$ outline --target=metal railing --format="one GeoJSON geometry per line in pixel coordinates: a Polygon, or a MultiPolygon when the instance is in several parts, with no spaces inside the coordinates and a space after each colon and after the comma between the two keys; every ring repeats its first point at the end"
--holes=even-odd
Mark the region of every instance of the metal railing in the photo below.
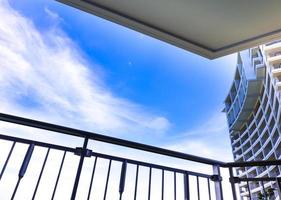
{"type": "Polygon", "coordinates": [[[276,191],[280,191],[280,177],[240,178],[235,175],[235,168],[255,166],[277,166],[281,165],[281,160],[268,161],[233,163],[227,163],[216,160],[205,158],[126,140],[71,128],[38,121],[0,113],[0,121],[31,127],[77,137],[83,140],[83,145],[79,147],[73,147],[65,145],[58,145],[53,143],[0,134],[0,141],[8,143],[9,148],[2,163],[0,161],[0,198],[9,196],[10,199],[42,199],[40,192],[44,194],[44,199],[107,199],[155,199],[155,193],[158,194],[159,199],[182,199],[186,200],[201,199],[212,199],[223,200],[223,192],[221,168],[229,168],[229,181],[224,181],[225,185],[230,183],[232,191],[231,197],[227,195],[226,199],[232,199],[237,200],[237,185],[246,182],[246,198],[250,199],[254,199],[253,193],[254,188],[251,189],[249,183],[258,182],[262,183],[263,190],[262,195],[267,195],[264,182],[273,181],[276,185],[276,191]],[[212,173],[201,173],[186,169],[157,164],[152,162],[145,162],[138,159],[132,159],[93,151],[88,146],[89,141],[97,141],[133,149],[184,160],[209,166],[213,169],[212,173]],[[12,189],[1,191],[1,184],[4,185],[11,179],[5,178],[7,172],[15,176],[15,167],[17,170],[17,180],[10,184],[12,189]],[[17,146],[25,146],[25,150],[20,147],[21,157],[18,156],[15,163],[20,166],[16,167],[11,162],[13,157],[17,156],[15,153],[17,146]],[[57,168],[53,169],[52,173],[47,173],[48,164],[54,162],[54,154],[56,154],[57,168]],[[57,193],[66,183],[68,184],[66,192],[61,198],[56,197],[57,193]],[[82,184],[80,180],[82,173],[87,170],[88,182],[82,184]],[[22,184],[29,184],[28,190],[22,191],[20,194],[18,191],[22,184]],[[83,197],[77,195],[79,188],[83,191],[84,195],[83,197]],[[37,154],[44,155],[41,160],[35,158],[37,154]],[[67,176],[69,180],[65,183],[61,183],[67,176]],[[23,183],[24,177],[31,180],[23,183]],[[143,172],[146,171],[145,180],[139,180],[144,178],[143,172]],[[48,180],[46,184],[43,184],[44,180],[48,180]],[[126,194],[130,192],[131,198],[126,194]],[[98,193],[99,197],[93,195],[98,193]],[[159,175],[155,179],[155,174],[159,175]],[[24,192],[26,196],[21,195],[24,192]],[[52,180],[50,176],[54,176],[52,180]],[[158,189],[154,189],[157,185],[158,189]]]}
{"type": "Polygon", "coordinates": [[[280,199],[281,195],[280,191],[281,187],[281,180],[280,173],[273,176],[270,176],[266,173],[264,176],[260,177],[259,176],[253,177],[248,176],[243,178],[234,176],[234,169],[244,167],[256,167],[258,171],[258,169],[262,168],[262,171],[266,172],[266,166],[274,166],[278,168],[281,164],[280,160],[269,160],[267,161],[261,161],[243,162],[239,162],[227,163],[226,165],[229,169],[230,178],[229,179],[232,188],[233,194],[233,199],[235,200],[239,199],[237,197],[236,189],[235,185],[238,184],[243,185],[246,190],[244,191],[240,190],[241,198],[242,200],[244,196],[244,198],[252,200],[263,200],[280,199]],[[254,187],[250,186],[256,184],[254,187]],[[272,185],[276,185],[273,188],[272,185]]]}

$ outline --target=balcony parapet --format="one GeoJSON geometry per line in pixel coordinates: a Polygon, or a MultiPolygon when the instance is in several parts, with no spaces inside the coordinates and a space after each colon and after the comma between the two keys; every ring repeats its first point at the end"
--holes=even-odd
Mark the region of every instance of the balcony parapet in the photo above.
{"type": "Polygon", "coordinates": [[[231,87],[229,94],[226,99],[225,104],[226,106],[224,110],[227,112],[227,116],[229,124],[229,129],[239,131],[241,127],[247,120],[250,114],[254,111],[255,105],[258,99],[261,94],[262,83],[265,76],[265,65],[259,48],[256,48],[250,55],[249,59],[242,51],[241,56],[239,53],[237,68],[235,78],[231,87]],[[239,80],[239,87],[237,87],[237,77],[239,80]]]}
{"type": "Polygon", "coordinates": [[[247,120],[250,114],[254,111],[255,105],[260,95],[260,89],[262,85],[262,82],[257,80],[249,80],[247,86],[247,90],[242,101],[242,104],[234,120],[230,125],[230,130],[239,130],[241,127],[247,120]]]}
{"type": "Polygon", "coordinates": [[[281,62],[281,55],[278,55],[274,56],[269,56],[267,60],[269,64],[273,64],[272,65],[276,64],[280,64],[281,62]]]}
{"type": "Polygon", "coordinates": [[[275,41],[277,42],[266,44],[264,47],[264,51],[267,55],[271,53],[275,53],[281,51],[281,41],[275,41]]]}

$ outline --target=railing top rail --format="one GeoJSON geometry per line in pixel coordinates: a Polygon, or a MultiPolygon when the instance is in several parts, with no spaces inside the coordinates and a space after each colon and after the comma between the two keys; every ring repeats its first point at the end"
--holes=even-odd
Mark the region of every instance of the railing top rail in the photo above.
{"type": "Polygon", "coordinates": [[[243,167],[260,166],[268,166],[281,165],[281,160],[262,160],[258,161],[238,162],[232,162],[226,163],[226,164],[222,166],[224,167],[243,167]]]}
{"type": "Polygon", "coordinates": [[[35,120],[25,118],[7,114],[0,113],[0,120],[3,121],[20,125],[41,129],[60,133],[80,137],[87,138],[98,141],[126,147],[144,151],[154,153],[161,155],[169,156],[195,162],[212,165],[224,166],[228,165],[225,162],[192,155],[157,147],[140,143],[108,136],[103,135],[91,132],[67,127],[53,124],[35,120]]]}

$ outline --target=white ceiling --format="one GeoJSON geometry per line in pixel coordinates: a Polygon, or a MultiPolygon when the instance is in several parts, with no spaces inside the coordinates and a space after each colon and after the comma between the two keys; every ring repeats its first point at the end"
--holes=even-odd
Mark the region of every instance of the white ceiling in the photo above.
{"type": "Polygon", "coordinates": [[[180,47],[208,58],[215,58],[273,40],[281,38],[281,0],[58,0],[62,2],[128,27],[180,47]]]}

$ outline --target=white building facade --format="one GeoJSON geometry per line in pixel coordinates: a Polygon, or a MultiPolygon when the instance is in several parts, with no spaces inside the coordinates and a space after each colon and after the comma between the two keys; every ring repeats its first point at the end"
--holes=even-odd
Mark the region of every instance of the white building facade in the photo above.
{"type": "MultiPolygon", "coordinates": [[[[225,111],[227,115],[231,142],[234,159],[236,162],[262,160],[268,160],[281,159],[281,111],[280,107],[281,95],[281,41],[277,41],[243,51],[238,53],[237,66],[233,83],[225,101],[225,111]]],[[[261,177],[280,176],[281,172],[281,167],[255,167],[239,168],[236,174],[240,177],[261,177]]],[[[258,200],[265,190],[270,192],[271,189],[276,187],[274,182],[265,182],[263,188],[261,183],[256,183],[250,182],[248,187],[245,182],[239,185],[240,192],[242,199],[248,199],[249,189],[253,198],[258,200]]]]}

